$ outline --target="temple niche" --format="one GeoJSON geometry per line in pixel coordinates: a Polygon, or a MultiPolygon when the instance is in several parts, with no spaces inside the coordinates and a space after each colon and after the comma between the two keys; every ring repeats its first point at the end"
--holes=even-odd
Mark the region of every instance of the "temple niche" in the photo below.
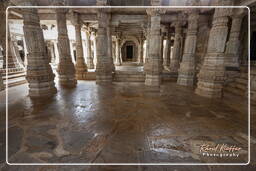
{"type": "MultiPolygon", "coordinates": [[[[124,163],[179,162],[184,161],[194,163],[220,162],[219,158],[204,158],[196,146],[206,142],[213,145],[225,143],[240,146],[243,150],[237,159],[227,158],[227,163],[248,161],[247,126],[248,99],[250,96],[251,110],[255,112],[256,96],[256,9],[256,0],[136,0],[56,0],[52,1],[30,0],[9,0],[0,2],[1,7],[0,44],[0,98],[4,97],[7,90],[9,94],[10,128],[19,141],[10,136],[9,145],[15,148],[8,157],[13,162],[27,156],[29,162],[50,162],[63,163],[67,162],[124,163]],[[244,7],[240,8],[217,8],[217,6],[248,6],[251,11],[251,23],[248,27],[248,9],[244,7]],[[8,9],[8,17],[7,28],[5,10],[9,6],[14,6],[8,9]],[[17,8],[17,6],[40,6],[37,8],[17,8]]],[[[5,106],[0,104],[0,112],[5,112],[5,106]]]]}

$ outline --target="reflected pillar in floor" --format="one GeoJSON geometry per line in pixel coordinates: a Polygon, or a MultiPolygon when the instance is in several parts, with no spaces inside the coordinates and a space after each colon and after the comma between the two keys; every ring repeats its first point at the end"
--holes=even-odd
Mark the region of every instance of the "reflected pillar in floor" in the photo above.
{"type": "Polygon", "coordinates": [[[113,68],[111,67],[112,65],[112,59],[109,57],[108,52],[108,44],[109,42],[107,33],[107,29],[106,27],[107,23],[106,23],[109,19],[109,14],[104,10],[106,9],[99,9],[98,13],[97,14],[99,27],[98,28],[96,40],[97,52],[97,57],[96,76],[96,83],[100,84],[101,83],[108,83],[112,82],[112,72],[113,68]]]}
{"type": "Polygon", "coordinates": [[[161,11],[161,9],[148,9],[147,12],[151,19],[150,36],[149,52],[148,57],[148,61],[145,72],[146,72],[146,74],[145,85],[150,86],[159,87],[161,82],[161,74],[162,70],[161,57],[161,44],[160,25],[161,18],[160,14],[164,11],[161,11]]]}
{"type": "MultiPolygon", "coordinates": [[[[24,32],[25,40],[28,50],[28,59],[27,74],[26,78],[29,84],[29,97],[40,97],[53,95],[56,91],[54,80],[54,75],[51,67],[49,64],[49,60],[46,52],[44,39],[42,30],[40,26],[40,22],[38,14],[37,9],[28,8],[24,8],[22,11],[24,25],[23,28],[24,32]]],[[[23,4],[30,5],[34,5],[32,0],[30,4],[27,2],[23,4]]]]}
{"type": "Polygon", "coordinates": [[[58,30],[58,42],[57,47],[58,45],[59,58],[60,56],[59,61],[57,71],[59,75],[59,79],[60,85],[72,87],[76,86],[77,81],[75,77],[75,69],[74,65],[72,61],[70,49],[70,44],[67,32],[66,17],[66,13],[69,12],[65,9],[56,9],[57,28],[58,30]]]}
{"type": "Polygon", "coordinates": [[[179,71],[178,72],[178,78],[177,83],[180,85],[188,86],[192,86],[194,85],[195,69],[195,56],[197,37],[198,27],[198,23],[199,13],[197,9],[194,9],[189,12],[188,23],[188,28],[185,42],[184,53],[182,59],[182,60],[179,71]]]}
{"type": "MultiPolygon", "coordinates": [[[[228,17],[233,9],[227,8],[216,8],[213,18],[212,27],[210,31],[207,53],[206,57],[205,57],[203,65],[198,75],[199,82],[198,80],[196,91],[195,90],[196,94],[207,97],[214,98],[218,98],[222,97],[222,92],[224,80],[225,67],[224,60],[225,56],[224,51],[225,53],[225,48],[228,32],[228,23],[229,19],[228,17]]],[[[232,4],[232,0],[221,0],[219,5],[228,5],[232,4]]]]}
{"type": "Polygon", "coordinates": [[[76,71],[76,76],[77,80],[81,80],[85,79],[87,71],[87,66],[84,59],[83,48],[82,44],[81,29],[81,22],[79,14],[75,13],[73,13],[72,20],[71,20],[74,26],[75,26],[76,44],[76,63],[75,67],[76,71]]]}

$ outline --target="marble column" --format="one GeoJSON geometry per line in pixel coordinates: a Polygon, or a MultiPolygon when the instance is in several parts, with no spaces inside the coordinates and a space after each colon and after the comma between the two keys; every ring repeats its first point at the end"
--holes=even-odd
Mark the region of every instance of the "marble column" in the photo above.
{"type": "Polygon", "coordinates": [[[120,45],[121,41],[119,37],[117,37],[116,40],[116,53],[115,51],[116,55],[116,59],[115,64],[119,66],[120,64],[121,66],[121,61],[120,57],[121,59],[120,52],[120,45]]]}
{"type": "Polygon", "coordinates": [[[147,12],[151,19],[150,36],[149,50],[147,66],[146,71],[145,69],[146,74],[145,85],[149,86],[158,87],[160,86],[161,82],[161,74],[162,70],[161,57],[161,44],[160,25],[161,18],[160,14],[161,10],[159,9],[148,9],[147,12]]]}
{"type": "Polygon", "coordinates": [[[178,73],[180,58],[181,45],[182,37],[182,32],[181,23],[178,21],[176,21],[174,25],[175,27],[174,43],[173,47],[173,51],[172,58],[170,62],[170,71],[174,73],[178,73]]]}
{"type": "Polygon", "coordinates": [[[197,39],[198,25],[198,21],[199,15],[197,10],[195,9],[194,9],[190,11],[188,18],[188,27],[185,43],[184,51],[181,64],[180,63],[180,68],[178,72],[178,78],[177,83],[180,85],[188,86],[192,86],[194,85],[195,71],[195,59],[196,45],[197,39]]]}
{"type": "MultiPolygon", "coordinates": [[[[28,50],[28,60],[27,73],[26,78],[29,84],[29,97],[40,97],[53,95],[56,91],[54,80],[54,75],[51,67],[49,63],[48,57],[46,51],[44,39],[42,30],[40,26],[40,22],[38,14],[37,9],[26,8],[22,9],[23,21],[24,26],[23,27],[25,40],[28,50]]],[[[26,5],[33,5],[31,4],[27,2],[26,5]]]]}
{"type": "MultiPolygon", "coordinates": [[[[196,94],[207,97],[214,98],[218,98],[222,97],[222,93],[223,85],[225,78],[224,71],[225,73],[225,66],[224,62],[225,56],[225,46],[227,38],[228,32],[228,21],[229,21],[228,17],[232,9],[228,8],[216,8],[215,11],[209,37],[207,52],[203,65],[198,75],[198,81],[196,90],[196,94]]],[[[222,0],[220,5],[231,5],[231,1],[228,0],[226,1],[222,0]],[[225,4],[229,2],[230,4],[225,4]]]]}
{"type": "Polygon", "coordinates": [[[70,49],[70,43],[67,32],[66,18],[66,14],[67,10],[65,9],[63,9],[59,8],[61,9],[56,9],[57,31],[58,29],[58,43],[59,61],[57,69],[57,71],[59,75],[59,81],[60,85],[64,86],[68,86],[71,87],[75,86],[77,82],[75,76],[75,69],[74,65],[72,61],[70,49]]]}
{"type": "Polygon", "coordinates": [[[144,40],[142,36],[141,36],[140,40],[139,49],[139,54],[138,63],[142,65],[143,63],[143,48],[144,40]]]}
{"type": "Polygon", "coordinates": [[[75,66],[76,72],[76,76],[77,80],[82,80],[86,78],[87,68],[87,66],[84,59],[83,49],[81,33],[81,24],[80,19],[78,14],[74,14],[73,23],[75,27],[76,43],[76,62],[75,66]]]}
{"type": "Polygon", "coordinates": [[[0,91],[4,90],[5,89],[4,86],[2,76],[0,71],[0,91]]]}
{"type": "Polygon", "coordinates": [[[87,54],[87,58],[86,56],[87,60],[87,65],[88,69],[94,69],[93,56],[92,57],[91,42],[91,32],[88,30],[85,31],[86,38],[86,42],[87,54]]]}
{"type": "Polygon", "coordinates": [[[108,23],[107,23],[109,19],[109,13],[108,15],[106,11],[105,13],[105,9],[100,9],[98,12],[97,16],[98,18],[98,25],[99,23],[96,40],[97,53],[97,57],[96,76],[96,83],[100,84],[103,83],[108,83],[112,82],[112,73],[113,69],[112,64],[112,60],[109,55],[108,53],[108,49],[109,45],[108,46],[109,41],[108,38],[107,29],[106,27],[108,23]]]}
{"type": "Polygon", "coordinates": [[[231,67],[237,68],[239,67],[239,63],[238,58],[239,60],[240,41],[239,39],[241,27],[243,16],[241,15],[236,14],[232,15],[232,23],[229,36],[229,39],[226,45],[226,49],[225,54],[226,52],[225,64],[226,66],[231,67]]]}
{"type": "Polygon", "coordinates": [[[96,69],[97,61],[97,53],[96,40],[96,31],[94,31],[93,34],[93,57],[94,61],[93,61],[95,65],[94,69],[95,67],[96,69]]]}
{"type": "Polygon", "coordinates": [[[110,15],[108,15],[107,26],[107,36],[108,42],[107,46],[108,44],[108,48],[107,52],[108,50],[108,55],[111,61],[112,72],[113,71],[114,73],[115,69],[114,62],[112,52],[112,36],[111,32],[110,19],[110,15]]]}
{"type": "Polygon", "coordinates": [[[164,57],[163,64],[164,68],[169,68],[170,64],[170,59],[171,45],[171,37],[169,31],[167,31],[166,38],[166,43],[164,49],[164,57]]]}

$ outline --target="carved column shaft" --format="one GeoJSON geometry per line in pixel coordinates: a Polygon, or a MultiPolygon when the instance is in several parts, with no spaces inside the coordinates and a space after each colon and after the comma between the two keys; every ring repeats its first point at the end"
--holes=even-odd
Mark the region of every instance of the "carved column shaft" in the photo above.
{"type": "Polygon", "coordinates": [[[94,69],[93,56],[92,57],[91,42],[91,33],[89,31],[85,31],[86,38],[86,42],[87,56],[87,65],[88,69],[94,69]]]}
{"type": "Polygon", "coordinates": [[[189,86],[193,86],[194,85],[195,67],[195,54],[197,38],[198,26],[198,17],[199,19],[198,11],[191,11],[188,18],[188,28],[185,43],[184,52],[178,75],[178,78],[177,83],[181,85],[189,86]]]}
{"type": "Polygon", "coordinates": [[[116,43],[116,59],[115,64],[117,65],[121,65],[121,63],[120,56],[121,58],[120,53],[120,40],[121,42],[120,38],[117,38],[116,43]]]}
{"type": "Polygon", "coordinates": [[[203,65],[198,75],[198,79],[199,79],[197,86],[196,93],[202,96],[210,97],[213,98],[217,98],[222,97],[222,91],[224,79],[225,79],[224,74],[225,69],[223,68],[225,67],[224,63],[225,53],[224,55],[226,40],[227,40],[228,30],[228,17],[230,14],[230,9],[224,8],[217,8],[215,10],[212,27],[210,31],[207,53],[206,57],[205,57],[203,65]]]}
{"type": "Polygon", "coordinates": [[[59,75],[59,79],[60,85],[67,86],[75,86],[77,82],[75,76],[75,69],[74,65],[72,61],[70,49],[70,44],[67,32],[66,19],[66,10],[64,9],[56,9],[57,28],[58,30],[58,42],[57,47],[58,45],[59,58],[59,62],[57,70],[59,75]]]}
{"type": "Polygon", "coordinates": [[[144,41],[142,37],[140,40],[139,53],[139,57],[138,62],[139,64],[143,64],[143,52],[144,54],[143,49],[143,45],[144,41]]]}
{"type": "Polygon", "coordinates": [[[232,16],[232,23],[229,38],[228,43],[227,41],[226,52],[225,65],[231,67],[239,67],[239,63],[238,60],[239,56],[240,42],[239,37],[241,28],[242,20],[242,16],[237,15],[233,15],[235,16],[232,16]]]}
{"type": "Polygon", "coordinates": [[[145,84],[149,86],[160,86],[161,80],[161,74],[162,70],[161,57],[161,44],[160,25],[160,19],[161,21],[160,13],[158,10],[154,9],[152,10],[150,10],[149,13],[151,17],[150,37],[149,49],[148,60],[146,71],[146,77],[145,84]]]}
{"type": "Polygon", "coordinates": [[[107,13],[103,11],[99,11],[98,14],[98,18],[99,28],[98,28],[96,44],[97,48],[97,57],[96,76],[96,83],[99,83],[112,82],[112,72],[113,68],[110,66],[112,66],[112,62],[111,59],[108,54],[108,42],[109,44],[107,33],[106,22],[109,18],[107,13]]]}
{"type": "Polygon", "coordinates": [[[78,23],[75,23],[75,27],[76,43],[76,66],[75,64],[76,72],[76,77],[78,80],[82,80],[85,79],[87,70],[87,67],[84,60],[83,48],[82,44],[81,29],[81,25],[78,20],[78,23]]]}
{"type": "Polygon", "coordinates": [[[107,47],[108,45],[108,55],[110,59],[111,63],[112,71],[115,71],[114,60],[113,61],[112,48],[112,36],[111,31],[110,20],[110,16],[108,16],[107,25],[107,29],[106,27],[107,31],[107,35],[108,41],[107,47]]]}
{"type": "Polygon", "coordinates": [[[23,27],[25,39],[28,51],[28,59],[27,74],[26,78],[29,84],[29,95],[32,97],[38,97],[47,96],[51,95],[57,91],[54,84],[54,75],[51,68],[46,51],[44,39],[42,30],[40,27],[40,23],[38,14],[37,9],[22,9],[24,25],[23,27]]]}
{"type": "Polygon", "coordinates": [[[170,68],[171,72],[176,73],[178,72],[179,67],[180,55],[181,47],[182,35],[182,31],[181,24],[180,22],[176,22],[175,25],[175,34],[174,38],[173,53],[172,58],[170,62],[170,68]]]}
{"type": "Polygon", "coordinates": [[[170,59],[171,45],[171,40],[170,40],[171,38],[169,32],[167,32],[166,41],[166,43],[164,49],[164,57],[163,66],[169,68],[170,64],[170,59]]]}

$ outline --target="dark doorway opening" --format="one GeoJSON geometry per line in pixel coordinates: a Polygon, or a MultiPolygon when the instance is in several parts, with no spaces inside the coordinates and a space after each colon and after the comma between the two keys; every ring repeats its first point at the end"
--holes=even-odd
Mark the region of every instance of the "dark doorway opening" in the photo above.
{"type": "Polygon", "coordinates": [[[256,31],[254,31],[251,38],[251,42],[250,55],[251,55],[250,58],[251,61],[256,61],[256,31]]]}
{"type": "Polygon", "coordinates": [[[126,52],[127,54],[126,55],[127,59],[132,59],[133,57],[133,46],[128,45],[127,47],[126,45],[126,52]]]}

